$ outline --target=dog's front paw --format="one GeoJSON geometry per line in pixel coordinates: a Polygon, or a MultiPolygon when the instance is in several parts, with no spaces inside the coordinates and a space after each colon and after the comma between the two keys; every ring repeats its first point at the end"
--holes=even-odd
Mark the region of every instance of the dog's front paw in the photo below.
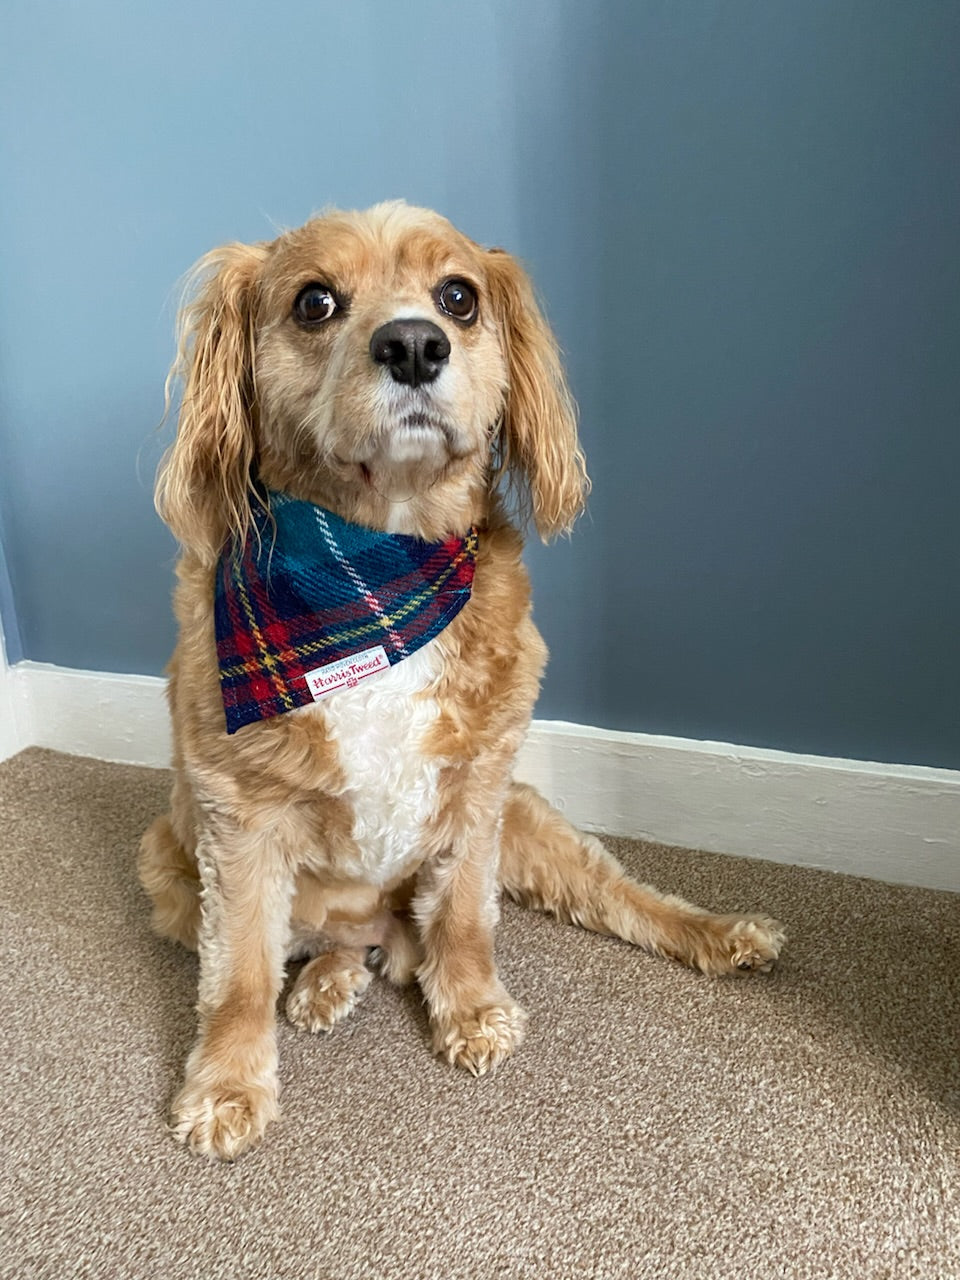
{"type": "Polygon", "coordinates": [[[494,1069],[518,1048],[523,1038],[527,1017],[526,1013],[508,997],[499,1003],[478,1009],[467,1016],[454,1020],[445,1020],[434,1027],[433,1043],[435,1051],[450,1063],[464,1068],[478,1077],[494,1069]]]}
{"type": "Polygon", "coordinates": [[[187,1083],[177,1097],[172,1108],[173,1132],[176,1139],[187,1146],[195,1153],[209,1158],[230,1161],[259,1144],[268,1124],[279,1116],[276,1089],[267,1086],[237,1083],[219,1085],[205,1092],[187,1083]]]}

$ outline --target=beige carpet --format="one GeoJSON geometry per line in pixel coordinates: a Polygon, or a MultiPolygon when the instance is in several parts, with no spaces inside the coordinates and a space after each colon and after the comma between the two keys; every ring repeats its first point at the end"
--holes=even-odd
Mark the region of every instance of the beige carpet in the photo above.
{"type": "Polygon", "coordinates": [[[284,1117],[261,1149],[230,1167],[205,1164],[175,1146],[164,1130],[165,1111],[192,1036],[196,960],[151,934],[133,870],[137,836],[166,803],[167,774],[31,750],[0,766],[0,838],[3,965],[0,1273],[3,1277],[354,1280],[457,1280],[461,1277],[731,1279],[960,1277],[960,897],[625,841],[610,842],[639,877],[720,909],[762,907],[787,923],[791,939],[778,972],[754,981],[713,982],[627,947],[506,905],[499,938],[499,964],[510,988],[532,1013],[527,1043],[496,1077],[476,1082],[431,1058],[418,995],[376,981],[352,1018],[325,1040],[280,1027],[284,1117]]]}

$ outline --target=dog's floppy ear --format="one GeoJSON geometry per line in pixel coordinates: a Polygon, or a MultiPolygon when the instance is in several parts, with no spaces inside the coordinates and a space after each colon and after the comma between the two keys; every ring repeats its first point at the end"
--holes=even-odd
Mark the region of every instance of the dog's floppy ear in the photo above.
{"type": "Polygon", "coordinates": [[[551,536],[568,530],[582,509],[589,487],[584,457],[578,443],[575,405],[566,383],[557,344],[537,304],[530,281],[518,263],[502,249],[490,249],[486,262],[491,299],[501,327],[508,368],[508,384],[500,438],[501,466],[514,479],[518,472],[525,479],[536,528],[545,541],[551,536]]]}
{"type": "Polygon", "coordinates": [[[161,463],[154,495],[158,512],[184,547],[208,563],[215,560],[230,534],[242,537],[250,520],[251,472],[256,455],[254,373],[254,330],[260,271],[266,256],[266,246],[233,243],[211,251],[198,262],[189,276],[187,292],[194,296],[181,309],[178,321],[178,354],[167,381],[167,404],[173,379],[182,379],[183,391],[176,439],[161,463]]]}

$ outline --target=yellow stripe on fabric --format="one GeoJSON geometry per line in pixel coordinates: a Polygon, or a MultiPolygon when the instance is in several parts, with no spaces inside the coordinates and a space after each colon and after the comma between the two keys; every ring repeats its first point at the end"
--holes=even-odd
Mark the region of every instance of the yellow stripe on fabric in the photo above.
{"type": "Polygon", "coordinates": [[[242,576],[236,575],[235,580],[250,631],[260,650],[262,667],[265,667],[277,693],[284,705],[285,710],[295,710],[295,705],[290,697],[283,679],[277,668],[277,662],[268,647],[258,625],[242,576]]]}

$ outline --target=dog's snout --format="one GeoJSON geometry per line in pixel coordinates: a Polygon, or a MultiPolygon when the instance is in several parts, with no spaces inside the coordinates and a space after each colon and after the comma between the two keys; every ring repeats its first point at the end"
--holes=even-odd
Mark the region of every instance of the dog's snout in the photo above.
{"type": "Polygon", "coordinates": [[[374,333],[370,342],[370,352],[374,361],[389,368],[394,380],[414,387],[435,380],[448,359],[451,351],[449,340],[439,326],[427,319],[395,319],[382,325],[374,333]]]}

